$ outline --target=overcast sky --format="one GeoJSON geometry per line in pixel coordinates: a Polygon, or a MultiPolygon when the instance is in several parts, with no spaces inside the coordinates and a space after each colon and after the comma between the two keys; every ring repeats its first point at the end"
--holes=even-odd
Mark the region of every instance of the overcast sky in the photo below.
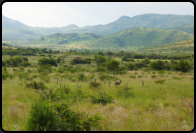
{"type": "Polygon", "coordinates": [[[66,26],[70,24],[74,24],[80,27],[96,25],[101,24],[107,24],[114,21],[118,19],[122,16],[126,16],[133,17],[137,15],[140,15],[149,13],[164,14],[187,15],[194,15],[194,5],[190,2],[7,2],[2,4],[2,15],[14,20],[17,20],[29,26],[36,27],[36,26],[41,27],[59,27],[66,26]]]}

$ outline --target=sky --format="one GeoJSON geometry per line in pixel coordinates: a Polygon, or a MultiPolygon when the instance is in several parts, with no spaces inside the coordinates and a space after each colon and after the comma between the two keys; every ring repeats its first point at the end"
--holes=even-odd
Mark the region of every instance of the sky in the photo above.
{"type": "Polygon", "coordinates": [[[110,23],[117,20],[122,16],[126,16],[133,17],[139,15],[151,13],[160,14],[188,15],[194,15],[194,7],[193,3],[189,2],[5,2],[2,6],[2,15],[14,20],[17,20],[29,26],[36,27],[61,27],[69,25],[74,24],[80,27],[97,25],[102,24],[102,25],[110,23]]]}

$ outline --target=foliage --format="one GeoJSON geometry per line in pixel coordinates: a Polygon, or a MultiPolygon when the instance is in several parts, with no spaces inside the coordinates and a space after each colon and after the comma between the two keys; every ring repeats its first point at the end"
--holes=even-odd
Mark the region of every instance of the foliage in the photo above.
{"type": "Polygon", "coordinates": [[[104,119],[97,113],[94,115],[89,117],[83,112],[75,112],[70,109],[70,107],[69,103],[63,102],[65,103],[50,103],[49,100],[45,99],[37,99],[33,105],[32,105],[30,113],[31,115],[29,119],[28,117],[28,121],[26,127],[28,131],[88,131],[92,130],[92,126],[94,128],[99,128],[99,121],[104,119]]]}
{"type": "Polygon", "coordinates": [[[155,70],[164,70],[165,69],[164,62],[160,60],[156,61],[150,63],[150,68],[154,69],[155,70]]]}
{"type": "Polygon", "coordinates": [[[24,67],[31,66],[31,63],[26,61],[24,61],[20,64],[19,65],[24,67]]]}
{"type": "Polygon", "coordinates": [[[117,61],[113,59],[106,64],[106,68],[108,71],[112,71],[114,74],[117,70],[118,72],[119,66],[120,63],[117,61]]]}
{"type": "Polygon", "coordinates": [[[39,73],[42,73],[47,74],[52,72],[52,65],[50,64],[46,64],[44,65],[39,65],[37,69],[39,73]]]}
{"type": "Polygon", "coordinates": [[[47,89],[47,88],[42,81],[38,82],[33,81],[29,83],[27,83],[25,84],[26,88],[29,88],[41,90],[47,89]]]}
{"type": "Polygon", "coordinates": [[[104,93],[102,92],[101,91],[97,97],[93,95],[89,95],[89,97],[90,97],[93,104],[98,104],[107,105],[105,104],[109,103],[113,102],[114,98],[113,100],[112,96],[107,95],[104,91],[104,93]]]}
{"type": "Polygon", "coordinates": [[[90,81],[89,86],[91,89],[96,88],[97,88],[102,85],[101,84],[100,82],[90,81]]]}
{"type": "Polygon", "coordinates": [[[106,62],[106,60],[105,56],[99,55],[94,55],[94,59],[98,65],[102,63],[106,62]]]}
{"type": "Polygon", "coordinates": [[[127,70],[134,70],[134,64],[132,63],[128,63],[130,64],[127,64],[126,68],[127,66],[127,70]]]}
{"type": "Polygon", "coordinates": [[[83,81],[87,80],[87,77],[82,73],[80,73],[80,75],[79,73],[77,77],[78,81],[83,81]]]}
{"type": "Polygon", "coordinates": [[[172,65],[172,69],[179,71],[186,72],[190,71],[191,67],[191,66],[188,62],[183,60],[182,58],[178,63],[179,64],[174,64],[172,65]]]}
{"type": "Polygon", "coordinates": [[[3,66],[2,75],[2,80],[6,80],[9,76],[6,66],[3,66]]]}
{"type": "Polygon", "coordinates": [[[40,58],[38,61],[38,65],[44,65],[51,64],[53,66],[57,66],[56,60],[52,58],[48,58],[42,57],[44,58],[40,58]]]}
{"type": "Polygon", "coordinates": [[[130,87],[124,86],[123,88],[119,88],[117,91],[117,96],[123,97],[127,98],[130,97],[134,98],[134,96],[133,92],[132,92],[130,87]]]}

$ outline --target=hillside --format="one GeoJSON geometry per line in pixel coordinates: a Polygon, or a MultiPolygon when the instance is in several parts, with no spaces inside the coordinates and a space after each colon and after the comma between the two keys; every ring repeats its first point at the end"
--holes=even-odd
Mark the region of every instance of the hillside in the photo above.
{"type": "MultiPolygon", "coordinates": [[[[2,15],[2,37],[3,41],[20,40],[31,40],[41,36],[46,35],[57,33],[77,33],[81,34],[86,33],[92,33],[96,34],[105,35],[104,36],[113,34],[120,31],[134,27],[141,27],[158,28],[162,29],[178,27],[185,25],[189,25],[194,23],[194,16],[186,15],[174,15],[168,14],[170,15],[156,14],[145,14],[136,16],[132,17],[124,16],[121,17],[117,20],[113,22],[103,25],[87,26],[83,27],[79,27],[73,24],[67,26],[61,27],[43,28],[42,26],[41,28],[37,27],[31,27],[24,24],[18,21],[13,20],[6,17],[2,15]]],[[[184,29],[180,28],[177,29],[179,30],[183,29],[181,30],[185,31],[184,29]]]]}
{"type": "Polygon", "coordinates": [[[189,24],[191,25],[185,25],[177,27],[170,28],[168,29],[173,29],[186,32],[190,34],[194,34],[194,24],[189,24]]]}
{"type": "Polygon", "coordinates": [[[136,50],[143,47],[151,47],[162,44],[166,44],[174,42],[176,42],[184,40],[192,39],[195,37],[191,34],[188,34],[188,33],[176,30],[166,30],[153,28],[139,27],[136,27],[129,29],[116,33],[112,35],[101,38],[87,44],[85,45],[92,48],[97,48],[108,49],[110,48],[115,49],[132,50],[136,50]]]}
{"type": "Polygon", "coordinates": [[[74,33],[65,34],[59,33],[55,33],[55,34],[43,36],[30,42],[32,44],[72,44],[84,42],[88,42],[101,38],[102,36],[91,33],[80,34],[74,33]]]}
{"type": "Polygon", "coordinates": [[[170,55],[174,54],[173,55],[185,53],[190,54],[194,54],[194,41],[193,39],[191,40],[186,40],[178,42],[166,44],[159,45],[149,48],[142,48],[136,51],[138,53],[143,53],[147,54],[152,53],[166,55],[170,55]]]}

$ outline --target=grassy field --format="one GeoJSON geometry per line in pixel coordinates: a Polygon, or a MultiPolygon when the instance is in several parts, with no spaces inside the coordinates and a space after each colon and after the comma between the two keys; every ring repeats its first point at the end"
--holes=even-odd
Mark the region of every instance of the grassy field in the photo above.
{"type": "MultiPolygon", "coordinates": [[[[56,90],[66,87],[70,88],[70,95],[76,95],[76,90],[80,89],[83,97],[78,97],[75,103],[71,105],[71,109],[93,115],[99,112],[100,115],[105,119],[100,122],[101,129],[94,128],[91,130],[114,131],[191,131],[194,127],[194,71],[192,70],[189,72],[185,73],[173,71],[157,71],[142,69],[135,71],[128,71],[124,74],[100,73],[95,71],[96,66],[96,63],[86,64],[74,65],[74,68],[77,68],[76,72],[67,71],[62,73],[56,72],[60,66],[56,67],[52,67],[52,73],[48,74],[49,80],[46,82],[38,72],[36,67],[28,67],[22,72],[25,73],[29,72],[28,76],[32,78],[32,80],[28,80],[24,78],[20,79],[17,75],[18,72],[13,70],[15,69],[20,70],[17,68],[7,67],[8,73],[14,76],[6,80],[2,80],[2,128],[6,131],[25,131],[28,118],[30,117],[31,105],[41,96],[33,89],[27,88],[25,84],[34,81],[38,82],[42,80],[48,89],[56,90]],[[112,97],[112,102],[105,105],[92,103],[89,95],[97,96],[102,92],[112,97]],[[91,81],[95,81],[101,84],[101,86],[93,89],[89,86],[91,81]],[[77,76],[82,73],[86,76],[86,80],[82,81],[78,81],[77,76]],[[115,82],[119,82],[121,79],[122,83],[118,86],[115,86],[115,82]],[[105,83],[101,81],[101,77],[104,77],[105,83]],[[144,85],[142,87],[142,80],[144,81],[144,85]],[[58,85],[56,82],[58,77],[58,85]],[[164,83],[159,83],[160,80],[164,83]],[[109,88],[109,82],[111,83],[109,88]]],[[[39,58],[31,56],[28,61],[36,66],[39,58]]],[[[66,64],[68,64],[76,55],[66,57],[66,64]]],[[[60,99],[70,103],[74,100],[73,98],[71,99],[60,99]]],[[[114,59],[120,61],[119,57],[114,59]]],[[[62,94],[66,97],[69,94],[62,94]]]]}

